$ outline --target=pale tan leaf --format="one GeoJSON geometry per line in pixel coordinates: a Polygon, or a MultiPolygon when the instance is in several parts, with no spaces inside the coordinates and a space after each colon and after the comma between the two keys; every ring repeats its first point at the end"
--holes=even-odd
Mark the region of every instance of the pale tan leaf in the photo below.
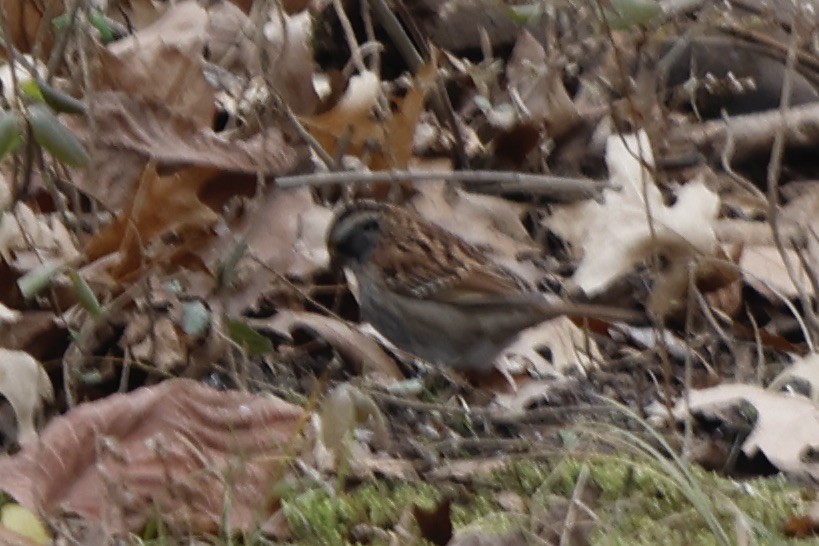
{"type": "Polygon", "coordinates": [[[803,396],[767,390],[757,386],[742,384],[724,384],[713,388],[691,391],[688,396],[688,404],[682,399],[674,408],[675,417],[682,419],[686,411],[719,420],[721,413],[744,402],[751,404],[756,409],[756,419],[752,431],[742,444],[742,451],[751,458],[760,451],[779,470],[801,476],[807,476],[814,480],[819,479],[819,464],[803,458],[805,451],[819,447],[819,406],[812,400],[803,396]]]}
{"type": "Polygon", "coordinates": [[[326,232],[333,215],[329,208],[316,204],[308,188],[281,189],[271,185],[264,189],[264,195],[251,207],[247,208],[241,216],[229,224],[230,232],[213,239],[197,252],[202,261],[215,272],[218,264],[239,244],[246,244],[248,248],[246,254],[253,257],[237,264],[231,290],[225,291],[219,296],[228,315],[239,314],[259,299],[259,295],[284,276],[293,279],[305,279],[328,266],[329,258],[325,240],[326,232]]]}
{"type": "Polygon", "coordinates": [[[314,63],[312,53],[312,44],[313,20],[309,10],[292,16],[278,13],[278,5],[271,9],[271,18],[263,27],[264,44],[270,59],[275,59],[270,68],[273,72],[269,78],[282,98],[298,116],[313,114],[318,104],[318,97],[313,84],[314,63]]]}
{"type": "Polygon", "coordinates": [[[37,439],[37,433],[35,427],[35,420],[42,409],[43,403],[53,401],[54,395],[53,388],[45,371],[40,363],[27,353],[0,348],[0,394],[6,397],[13,409],[17,420],[18,428],[17,438],[21,445],[31,443],[37,439]]]}
{"type": "Polygon", "coordinates": [[[56,217],[35,214],[24,202],[18,202],[13,211],[4,213],[0,221],[0,254],[7,263],[11,262],[15,252],[37,250],[40,259],[70,260],[78,256],[79,252],[76,248],[68,232],[56,217]]]}
{"type": "Polygon", "coordinates": [[[564,86],[559,68],[548,65],[546,53],[542,46],[529,32],[524,30],[519,37],[506,68],[508,87],[515,90],[528,112],[529,119],[537,124],[543,124],[551,138],[558,138],[577,125],[582,120],[564,86]]]}
{"type": "Polygon", "coordinates": [[[667,259],[669,265],[656,280],[656,292],[664,296],[649,303],[655,313],[664,314],[682,305],[687,284],[689,263],[697,258],[718,256],[719,250],[713,226],[720,207],[719,197],[698,180],[689,182],[678,189],[676,202],[668,207],[653,180],[649,167],[654,164],[651,148],[645,133],[634,135],[614,135],[608,139],[606,156],[612,188],[604,192],[604,204],[591,203],[573,206],[562,214],[553,216],[545,223],[559,235],[571,237],[570,241],[583,249],[583,257],[573,277],[573,282],[589,295],[599,294],[620,277],[632,271],[634,266],[658,254],[667,259]]]}
{"type": "MultiPolygon", "coordinates": [[[[755,245],[743,247],[738,266],[742,273],[744,281],[762,293],[777,292],[788,298],[796,298],[799,294],[799,288],[794,282],[789,273],[782,255],[774,245],[755,245]]],[[[809,287],[809,279],[795,250],[785,249],[785,256],[796,274],[798,283],[803,287],[809,287]]]]}
{"type": "Polygon", "coordinates": [[[282,310],[270,319],[249,321],[255,327],[266,327],[288,337],[295,328],[304,328],[314,332],[324,339],[357,367],[363,375],[380,377],[392,380],[401,380],[403,376],[395,363],[380,347],[375,341],[356,330],[341,320],[313,313],[282,310]]]}
{"type": "Polygon", "coordinates": [[[515,342],[504,350],[505,358],[521,363],[537,377],[562,376],[573,370],[583,374],[595,367],[603,359],[595,340],[589,336],[588,332],[580,328],[571,320],[565,317],[559,317],[523,331],[515,342]]]}
{"type": "Polygon", "coordinates": [[[195,2],[185,1],[171,5],[157,21],[120,40],[116,41],[100,50],[100,69],[97,73],[97,89],[122,91],[132,95],[141,96],[162,102],[172,111],[199,121],[205,125],[210,125],[215,108],[213,90],[204,79],[202,72],[201,53],[206,40],[207,11],[195,2]]]}

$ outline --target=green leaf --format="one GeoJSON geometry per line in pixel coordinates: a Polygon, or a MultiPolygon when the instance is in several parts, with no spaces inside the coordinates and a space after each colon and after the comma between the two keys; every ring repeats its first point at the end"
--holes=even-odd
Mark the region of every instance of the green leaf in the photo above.
{"type": "Polygon", "coordinates": [[[18,88],[24,96],[35,102],[46,102],[35,80],[31,79],[26,79],[18,82],[18,88]]]}
{"type": "Polygon", "coordinates": [[[87,386],[95,386],[101,384],[105,379],[102,373],[98,370],[91,370],[83,372],[77,373],[75,377],[82,385],[87,386]]]}
{"type": "Polygon", "coordinates": [[[236,268],[238,263],[248,250],[248,245],[244,238],[237,237],[229,255],[217,264],[217,286],[220,288],[225,288],[230,286],[236,278],[236,268]]]}
{"type": "Polygon", "coordinates": [[[8,153],[12,152],[19,146],[23,139],[23,135],[21,129],[21,122],[19,117],[15,112],[9,111],[2,111],[0,114],[0,158],[8,153]]]}
{"type": "MultiPolygon", "coordinates": [[[[93,27],[97,29],[100,34],[101,41],[105,44],[109,43],[115,39],[114,33],[102,13],[98,10],[94,10],[90,13],[89,22],[93,27]]],[[[72,25],[72,21],[69,14],[63,14],[52,19],[51,23],[56,30],[64,31],[72,26],[72,30],[76,26],[76,22],[72,25]]]]}
{"type": "Polygon", "coordinates": [[[69,14],[63,14],[54,18],[53,18],[51,22],[55,29],[60,30],[64,30],[68,28],[71,23],[71,18],[69,14]]]}
{"type": "Polygon", "coordinates": [[[611,9],[605,9],[602,14],[606,19],[610,27],[614,30],[626,29],[634,26],[643,25],[647,23],[663,11],[655,0],[610,0],[611,9]]]}
{"type": "Polygon", "coordinates": [[[98,11],[94,10],[90,15],[89,20],[92,26],[98,30],[100,34],[100,38],[104,45],[115,40],[113,33],[104,16],[98,11]]]}
{"type": "Polygon", "coordinates": [[[47,261],[24,275],[17,280],[17,284],[24,298],[28,299],[35,295],[50,284],[55,276],[60,272],[63,267],[62,263],[58,261],[47,261]]]}
{"type": "Polygon", "coordinates": [[[59,120],[44,103],[36,103],[28,106],[28,118],[35,140],[58,160],[69,165],[79,167],[87,165],[90,159],[83,145],[59,120]]]}
{"type": "Polygon", "coordinates": [[[261,334],[243,322],[236,320],[228,319],[226,322],[228,333],[230,338],[247,352],[249,356],[258,356],[273,350],[273,345],[271,340],[261,334]]]}
{"type": "Polygon", "coordinates": [[[67,271],[67,273],[72,283],[75,292],[81,304],[92,316],[97,317],[102,316],[102,309],[98,300],[85,280],[74,270],[67,271]]]}
{"type": "Polygon", "coordinates": [[[74,114],[82,114],[86,112],[86,105],[80,100],[56,89],[43,80],[37,79],[35,83],[41,99],[54,110],[61,113],[74,114]]]}
{"type": "Polygon", "coordinates": [[[196,336],[203,335],[210,323],[210,311],[201,301],[184,302],[182,304],[183,313],[182,322],[182,328],[185,333],[189,335],[196,336]]]}
{"type": "Polygon", "coordinates": [[[542,16],[545,10],[543,2],[537,2],[533,3],[510,6],[507,9],[507,14],[510,19],[517,24],[522,25],[531,21],[535,21],[542,16]]]}

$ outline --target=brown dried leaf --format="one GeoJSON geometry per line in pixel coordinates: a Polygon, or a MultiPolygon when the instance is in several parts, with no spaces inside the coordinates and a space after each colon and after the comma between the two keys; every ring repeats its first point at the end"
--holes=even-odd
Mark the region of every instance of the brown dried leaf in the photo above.
{"type": "Polygon", "coordinates": [[[243,260],[237,265],[231,290],[222,292],[218,297],[223,304],[225,313],[230,316],[238,315],[258,300],[259,295],[284,276],[291,279],[306,279],[329,264],[329,258],[325,238],[326,231],[333,216],[331,209],[316,204],[308,188],[281,189],[271,185],[264,189],[264,195],[237,220],[229,223],[230,233],[211,240],[208,244],[197,252],[203,263],[212,268],[233,251],[238,239],[248,245],[248,255],[253,255],[253,260],[243,260]]]}
{"type": "Polygon", "coordinates": [[[70,511],[92,521],[104,522],[111,532],[138,531],[153,514],[160,513],[164,522],[194,532],[215,532],[223,522],[230,522],[226,533],[246,531],[267,521],[277,508],[276,499],[270,499],[271,488],[281,476],[287,447],[292,449],[303,410],[272,396],[259,396],[236,391],[217,391],[190,380],[178,379],[78,406],[67,414],[53,420],[43,432],[40,442],[28,445],[15,456],[0,456],[0,488],[13,496],[23,507],[55,515],[70,511]]]}
{"type": "Polygon", "coordinates": [[[162,103],[170,110],[179,115],[186,116],[202,127],[211,126],[216,110],[215,105],[214,90],[207,82],[203,74],[201,61],[170,45],[163,43],[151,48],[143,47],[142,43],[131,40],[127,43],[131,48],[119,47],[100,51],[100,70],[97,85],[99,90],[123,91],[132,96],[141,96],[162,103]]]}
{"type": "Polygon", "coordinates": [[[203,76],[201,54],[205,41],[205,28],[207,24],[207,12],[196,3],[187,1],[172,5],[156,22],[100,50],[100,68],[97,72],[96,89],[122,91],[131,95],[153,99],[163,104],[176,113],[199,121],[204,125],[210,125],[215,109],[213,89],[208,85],[203,76]]]}
{"type": "Polygon", "coordinates": [[[400,380],[404,378],[394,361],[388,356],[375,341],[338,319],[312,313],[283,310],[271,318],[264,320],[255,320],[250,323],[257,327],[265,327],[278,332],[287,337],[296,328],[305,328],[314,332],[323,338],[356,366],[363,375],[372,376],[378,376],[391,380],[400,380]]]}
{"type": "Polygon", "coordinates": [[[549,66],[544,48],[529,32],[524,30],[519,37],[506,68],[508,87],[515,90],[526,108],[532,121],[544,125],[550,137],[556,139],[575,127],[581,120],[577,109],[568,94],[562,82],[560,70],[549,66]]]}
{"type": "Polygon", "coordinates": [[[334,155],[338,150],[340,143],[344,143],[344,153],[367,159],[367,166],[374,170],[406,167],[411,156],[414,132],[427,94],[432,87],[437,73],[436,64],[428,64],[421,67],[415,78],[413,87],[402,97],[388,97],[391,115],[385,122],[374,118],[373,112],[380,88],[380,82],[374,73],[368,72],[352,78],[348,87],[338,103],[330,110],[320,115],[302,118],[303,124],[329,154],[334,155]]]}
{"type": "Polygon", "coordinates": [[[192,167],[170,176],[162,177],[157,174],[155,165],[151,164],[144,170],[136,193],[125,208],[125,212],[114,222],[101,231],[97,237],[90,242],[86,249],[87,258],[92,261],[117,251],[119,255],[115,264],[110,265],[108,271],[114,279],[132,278],[153,259],[167,260],[167,254],[157,251],[156,245],[163,245],[161,239],[164,234],[172,234],[181,237],[185,234],[200,233],[211,226],[218,218],[215,212],[205,205],[199,198],[201,187],[218,173],[213,169],[192,167]]]}
{"type": "Polygon", "coordinates": [[[144,315],[138,315],[129,322],[120,341],[120,346],[128,349],[132,357],[143,362],[149,362],[159,370],[166,373],[177,372],[185,365],[188,359],[188,349],[173,321],[167,315],[154,320],[144,315]]]}
{"type": "MultiPolygon", "coordinates": [[[[22,52],[30,52],[38,37],[38,32],[42,24],[51,27],[47,20],[44,24],[44,15],[48,14],[49,19],[59,16],[63,11],[63,2],[59,0],[1,0],[0,7],[5,19],[4,28],[8,30],[13,45],[22,52]]],[[[53,36],[49,28],[45,28],[40,44],[42,48],[41,53],[47,55],[53,42],[53,36]]],[[[4,47],[3,56],[7,53],[4,47]]]]}
{"type": "Polygon", "coordinates": [[[65,332],[62,321],[57,321],[53,311],[25,311],[13,323],[3,322],[0,331],[0,346],[8,349],[24,351],[39,359],[56,345],[62,343],[65,338],[65,332]]]}
{"type": "Polygon", "coordinates": [[[151,100],[135,98],[119,92],[103,92],[93,96],[93,133],[86,121],[73,120],[72,127],[95,152],[93,156],[94,164],[88,171],[106,174],[95,178],[81,177],[76,182],[80,188],[111,209],[118,209],[131,192],[135,181],[123,173],[119,162],[124,152],[136,153],[144,159],[152,158],[160,165],[192,165],[209,166],[228,171],[253,174],[261,173],[268,176],[282,174],[291,170],[306,157],[307,151],[303,145],[292,145],[286,142],[281,132],[273,126],[245,140],[233,140],[202,127],[194,120],[174,113],[162,104],[151,100]],[[111,169],[111,165],[116,165],[117,169],[111,169]]]}
{"type": "Polygon", "coordinates": [[[269,66],[272,73],[268,78],[284,101],[296,115],[309,115],[315,113],[319,100],[313,84],[314,63],[312,53],[313,23],[311,14],[306,11],[293,16],[278,14],[278,8],[274,6],[270,21],[263,28],[264,42],[268,57],[276,61],[269,66]]]}

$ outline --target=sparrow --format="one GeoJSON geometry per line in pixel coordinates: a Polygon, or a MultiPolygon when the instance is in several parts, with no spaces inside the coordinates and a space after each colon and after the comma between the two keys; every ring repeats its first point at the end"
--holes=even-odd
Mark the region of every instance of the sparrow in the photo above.
{"type": "Polygon", "coordinates": [[[432,363],[468,372],[482,372],[492,370],[496,359],[522,330],[559,316],[596,318],[615,321],[645,320],[645,315],[634,311],[594,305],[549,300],[541,293],[532,290],[523,279],[496,264],[478,247],[400,207],[367,200],[358,200],[343,206],[338,210],[328,230],[327,243],[333,270],[346,269],[354,275],[358,286],[358,301],[362,320],[369,323],[397,347],[432,363]]]}

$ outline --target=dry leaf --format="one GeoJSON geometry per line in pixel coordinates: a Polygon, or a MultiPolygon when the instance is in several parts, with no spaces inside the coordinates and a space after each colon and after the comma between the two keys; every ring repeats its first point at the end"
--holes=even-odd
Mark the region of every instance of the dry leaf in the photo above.
{"type": "Polygon", "coordinates": [[[41,53],[47,56],[50,50],[53,40],[49,21],[43,21],[43,16],[47,13],[50,19],[59,16],[63,11],[64,3],[60,0],[1,0],[0,5],[5,19],[4,28],[8,29],[11,42],[20,52],[30,52],[37,41],[39,28],[43,25],[47,26],[39,44],[42,48],[41,53]]]}
{"type": "Polygon", "coordinates": [[[207,229],[218,219],[217,214],[200,200],[199,193],[203,185],[217,174],[214,169],[190,167],[170,176],[162,177],[157,174],[155,165],[149,165],[143,173],[136,194],[125,207],[125,212],[114,222],[105,228],[87,245],[86,254],[91,261],[114,252],[119,252],[118,261],[108,269],[114,279],[131,278],[138,274],[142,267],[157,258],[167,263],[168,255],[160,250],[165,246],[161,239],[165,235],[171,234],[181,238],[207,229]]]}
{"type": "MultiPolygon", "coordinates": [[[[283,276],[292,279],[307,279],[320,270],[324,270],[330,261],[325,240],[326,232],[333,215],[330,209],[315,203],[309,188],[282,189],[271,185],[264,189],[264,195],[253,203],[238,220],[229,223],[230,232],[213,239],[197,252],[203,263],[216,272],[216,265],[232,252],[236,244],[246,244],[248,248],[247,255],[254,258],[241,261],[237,266],[231,290],[222,292],[218,297],[223,304],[225,313],[230,316],[240,314],[258,300],[260,294],[283,276]]],[[[207,291],[200,296],[208,296],[207,291]]]]}
{"type": "Polygon", "coordinates": [[[281,132],[275,127],[268,127],[261,133],[244,140],[231,140],[225,135],[200,126],[195,120],[176,114],[160,103],[151,100],[135,98],[119,92],[101,92],[89,98],[95,103],[91,113],[94,119],[94,125],[75,119],[71,126],[94,150],[94,165],[87,171],[97,174],[94,178],[80,176],[76,182],[80,188],[112,210],[120,208],[131,192],[138,177],[133,172],[134,166],[142,170],[146,158],[152,158],[160,165],[191,165],[208,166],[228,171],[271,176],[288,172],[307,156],[307,149],[301,144],[292,145],[286,142],[281,132]],[[127,169],[120,163],[124,156],[134,163],[127,169]],[[136,159],[125,154],[125,152],[136,154],[136,159]]]}
{"type": "Polygon", "coordinates": [[[330,110],[320,115],[302,118],[303,124],[331,156],[337,153],[340,142],[345,144],[344,153],[361,158],[368,157],[367,166],[374,170],[406,167],[411,156],[414,131],[420,115],[426,95],[432,87],[437,73],[437,67],[432,63],[421,67],[413,82],[413,87],[402,97],[388,97],[390,111],[386,120],[375,119],[374,110],[380,90],[380,81],[374,73],[368,72],[352,77],[347,89],[337,104],[330,110]]]}
{"type": "MultiPolygon", "coordinates": [[[[799,296],[800,291],[789,274],[781,253],[775,246],[744,246],[738,264],[745,282],[761,293],[777,292],[786,298],[791,299],[799,296]]],[[[811,292],[809,278],[803,267],[798,255],[794,250],[785,249],[785,254],[797,276],[797,280],[807,293],[811,292]]]]}
{"type": "Polygon", "coordinates": [[[560,70],[548,65],[546,53],[543,47],[529,32],[525,30],[520,34],[506,68],[506,74],[509,88],[517,92],[520,99],[527,110],[529,119],[538,125],[543,124],[550,138],[558,138],[576,126],[581,120],[576,108],[563,85],[560,70]]]}
{"type": "Polygon", "coordinates": [[[722,412],[744,401],[755,407],[757,417],[752,431],[742,444],[742,451],[751,458],[759,451],[779,470],[815,480],[819,479],[819,463],[803,460],[806,450],[815,450],[819,445],[819,406],[807,397],[767,390],[757,386],[742,384],[724,384],[713,388],[690,391],[687,405],[685,399],[678,402],[674,410],[675,418],[682,419],[687,411],[718,420],[722,412]]]}
{"type": "Polygon", "coordinates": [[[78,256],[79,252],[76,248],[70,234],[62,223],[54,216],[36,215],[24,202],[17,202],[13,212],[6,212],[0,219],[0,255],[8,263],[13,262],[14,253],[36,251],[40,260],[50,259],[64,261],[69,261],[78,256]]]}
{"type": "Polygon", "coordinates": [[[312,313],[280,310],[278,314],[269,319],[248,321],[256,328],[265,327],[271,329],[286,337],[290,337],[290,333],[297,328],[304,328],[314,332],[325,340],[337,350],[342,356],[351,361],[362,375],[379,377],[390,380],[402,380],[403,376],[395,363],[381,348],[375,341],[338,319],[312,313]]]}
{"type": "Polygon", "coordinates": [[[147,363],[166,373],[178,372],[188,362],[188,352],[187,347],[173,321],[168,316],[162,316],[157,319],[143,315],[136,315],[128,324],[119,343],[121,347],[127,348],[134,359],[147,363]]]}
{"type": "Polygon", "coordinates": [[[585,330],[578,327],[572,320],[565,317],[559,317],[523,331],[515,342],[504,350],[504,356],[517,362],[525,362],[527,369],[537,377],[552,377],[564,375],[575,369],[584,375],[587,370],[594,368],[603,358],[596,343],[585,330]]]}
{"type": "Polygon", "coordinates": [[[303,410],[272,396],[260,396],[234,391],[218,391],[189,380],[168,380],[159,385],[81,405],[49,423],[38,442],[27,445],[17,455],[0,457],[0,488],[14,497],[23,506],[55,517],[67,511],[105,525],[109,532],[138,532],[151,517],[158,514],[166,524],[194,533],[213,533],[227,522],[226,534],[250,530],[265,523],[278,506],[270,492],[282,474],[287,455],[295,455],[294,442],[303,410]]]}
{"type": "Polygon", "coordinates": [[[689,182],[678,189],[675,205],[666,206],[659,190],[655,185],[649,167],[654,164],[651,148],[644,132],[637,135],[615,135],[608,138],[606,157],[612,186],[619,189],[605,190],[603,205],[592,202],[565,208],[546,221],[550,229],[583,250],[583,257],[573,277],[573,282],[589,295],[599,294],[616,280],[656,253],[667,258],[668,265],[655,280],[655,295],[649,306],[656,313],[665,314],[682,305],[688,283],[688,266],[691,261],[703,256],[712,257],[718,254],[719,249],[713,227],[720,205],[719,198],[700,181],[689,182]],[[651,215],[652,225],[648,221],[648,211],[651,215]]]}
{"type": "Polygon", "coordinates": [[[315,112],[319,100],[313,84],[314,62],[312,52],[312,16],[308,10],[292,16],[279,13],[279,6],[274,6],[271,10],[270,21],[264,25],[263,32],[268,57],[273,61],[270,67],[273,73],[268,79],[285,102],[296,115],[309,115],[315,112]]]}
{"type": "MultiPolygon", "coordinates": [[[[264,198],[255,205],[254,209],[235,226],[231,226],[231,232],[234,236],[243,238],[253,252],[254,256],[278,272],[291,278],[307,278],[318,270],[326,268],[329,263],[329,256],[326,245],[326,232],[334,214],[329,208],[316,204],[308,188],[279,189],[271,187],[266,190],[264,198]]],[[[210,258],[224,255],[224,249],[209,253],[210,258]]]]}
{"type": "Polygon", "coordinates": [[[52,402],[54,398],[53,388],[47,374],[40,363],[27,353],[0,348],[0,393],[8,400],[14,411],[17,422],[17,441],[22,445],[36,441],[37,437],[35,426],[35,420],[42,410],[43,402],[52,402]]]}
{"type": "Polygon", "coordinates": [[[172,111],[197,121],[203,126],[209,127],[215,114],[214,92],[204,79],[201,56],[206,39],[207,12],[194,1],[184,1],[173,5],[154,23],[121,40],[116,41],[100,51],[100,69],[97,74],[97,89],[123,91],[132,96],[141,96],[162,103],[172,111]]]}

